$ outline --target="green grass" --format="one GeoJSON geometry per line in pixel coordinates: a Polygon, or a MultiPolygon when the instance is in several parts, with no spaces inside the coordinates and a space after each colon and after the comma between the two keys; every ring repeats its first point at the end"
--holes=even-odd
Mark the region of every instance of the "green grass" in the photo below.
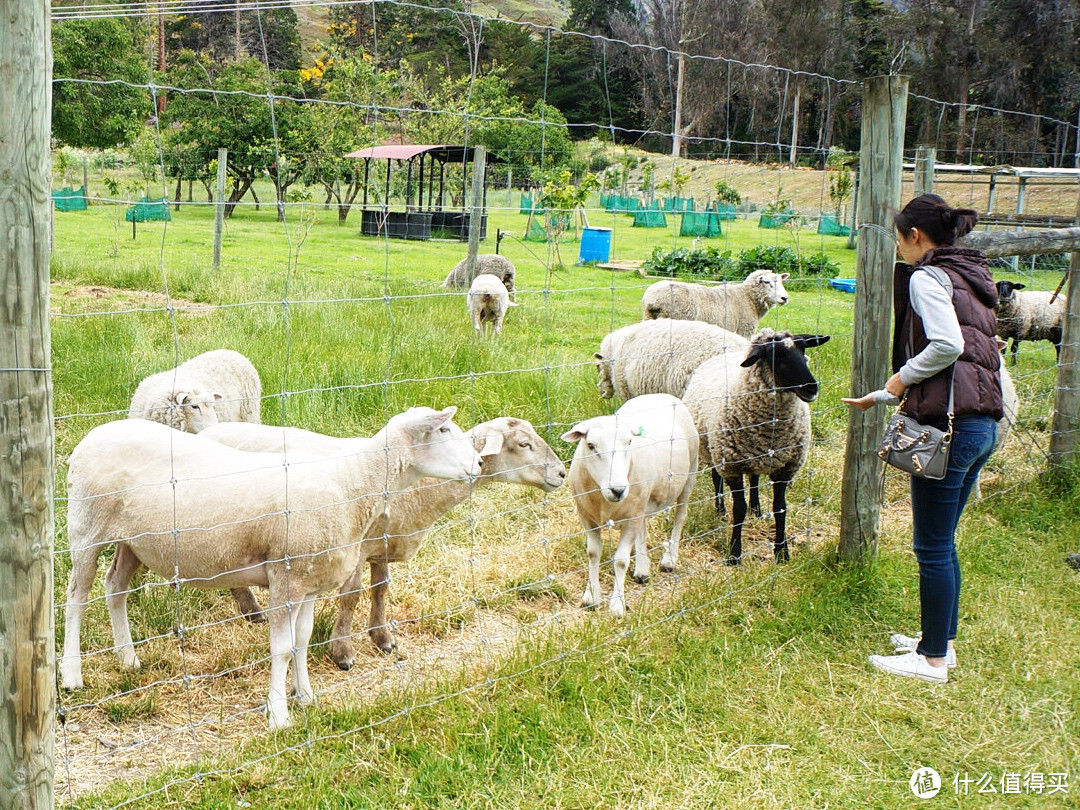
{"type": "MultiPolygon", "coordinates": [[[[450,649],[486,616],[519,633],[517,643],[373,689],[362,699],[334,697],[315,710],[294,709],[298,728],[270,736],[259,719],[238,734],[227,715],[265,699],[266,629],[224,622],[236,614],[227,594],[164,588],[152,577],[129,601],[144,667],[140,674],[121,673],[109,653],[87,661],[87,689],[69,698],[69,720],[135,743],[163,725],[184,728],[190,698],[220,701],[222,742],[203,752],[198,782],[189,766],[145,768],[138,746],[107,788],[73,790],[74,807],[104,807],[133,798],[132,807],[430,808],[907,807],[911,771],[925,763],[941,772],[950,802],[954,773],[1080,772],[1080,584],[1061,556],[1080,547],[1074,524],[1080,497],[1040,483],[1053,389],[1052,349],[1025,344],[1014,373],[1024,406],[1015,436],[988,469],[984,500],[968,509],[959,540],[965,575],[962,666],[947,687],[884,678],[868,668],[866,654],[885,651],[889,631],[917,629],[917,589],[903,486],[890,478],[879,559],[865,570],[839,567],[832,562],[847,411],[838,402],[850,386],[852,297],[817,280],[792,280],[792,302],[766,316],[765,325],[834,336],[812,356],[823,391],[813,406],[816,446],[790,495],[793,562],[782,569],[763,561],[734,572],[716,563],[721,545],[704,475],[687,526],[685,577],[677,589],[631,587],[632,614],[622,623],[576,610],[584,548],[566,494],[499,489],[457,509],[393,587],[397,617],[414,620],[402,628],[404,652],[422,662],[429,649],[450,649]],[[229,671],[228,678],[199,680],[194,696],[167,686],[190,670],[195,676],[229,671]],[[182,658],[173,631],[178,622],[188,628],[182,658]]],[[[483,252],[493,251],[495,228],[510,232],[500,251],[517,264],[519,292],[499,342],[473,336],[461,294],[437,286],[467,247],[457,242],[408,243],[364,238],[324,210],[309,234],[275,221],[272,208],[242,209],[228,223],[221,271],[210,270],[212,218],[208,207],[184,207],[170,224],[140,224],[136,240],[108,206],[56,216],[52,334],[60,495],[68,453],[92,425],[123,414],[141,377],[211,348],[234,347],[251,357],[264,379],[264,418],[340,435],[369,433],[406,406],[457,404],[462,426],[506,413],[529,418],[565,459],[564,426],[616,406],[597,396],[591,357],[606,331],[637,320],[645,278],[572,264],[549,273],[547,245],[521,242],[526,223],[513,206],[493,212],[483,252]],[[140,294],[168,292],[178,309],[140,294]]],[[[629,217],[590,212],[592,225],[615,225],[614,258],[644,259],[656,244],[687,246],[673,231],[629,228],[629,217]]],[[[760,243],[793,246],[794,235],[737,221],[715,242],[734,252],[760,243]]],[[[825,251],[852,276],[855,256],[842,239],[803,233],[799,248],[825,251]]],[[[106,650],[112,641],[103,604],[86,614],[83,650],[106,650]]],[[[316,690],[340,681],[316,649],[311,658],[316,690]]],[[[1071,797],[1010,796],[1008,806],[1076,805],[1071,797]]],[[[394,668],[371,654],[358,658],[356,678],[394,668]]],[[[56,565],[56,602],[63,604],[68,562],[61,552],[56,565]]],[[[63,501],[57,509],[58,549],[66,549],[63,501]]],[[[329,611],[319,611],[316,638],[329,636],[329,611]]],[[[164,762],[187,761],[187,741],[164,762]]],[[[1035,282],[1052,290],[1058,277],[1043,272],[1035,282]]],[[[576,258],[576,244],[566,244],[563,260],[576,258]]]]}

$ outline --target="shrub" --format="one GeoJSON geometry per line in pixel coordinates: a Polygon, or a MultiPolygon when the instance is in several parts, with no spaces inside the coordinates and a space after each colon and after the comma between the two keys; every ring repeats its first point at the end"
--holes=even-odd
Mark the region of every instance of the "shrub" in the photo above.
{"type": "Polygon", "coordinates": [[[757,270],[764,269],[782,273],[788,273],[793,276],[828,275],[837,275],[840,271],[839,265],[828,258],[826,254],[818,253],[801,257],[789,248],[782,246],[760,246],[740,251],[737,260],[737,268],[741,278],[757,270]]]}
{"type": "Polygon", "coordinates": [[[670,250],[657,246],[646,261],[643,268],[648,275],[697,279],[732,280],[741,278],[736,263],[732,258],[730,251],[721,251],[713,246],[702,249],[679,248],[670,250]]]}
{"type": "Polygon", "coordinates": [[[742,201],[741,196],[735,187],[724,180],[718,180],[715,185],[715,194],[718,201],[734,205],[739,205],[742,201]]]}

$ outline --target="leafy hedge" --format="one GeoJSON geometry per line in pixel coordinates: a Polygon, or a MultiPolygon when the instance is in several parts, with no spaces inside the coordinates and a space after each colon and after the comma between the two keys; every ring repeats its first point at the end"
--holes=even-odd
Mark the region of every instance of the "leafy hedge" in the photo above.
{"type": "Polygon", "coordinates": [[[697,279],[722,280],[740,280],[756,270],[766,269],[795,276],[836,276],[840,270],[839,266],[822,253],[799,256],[789,248],[782,246],[760,246],[743,250],[734,258],[729,251],[721,251],[714,246],[701,249],[679,248],[672,250],[657,246],[643,266],[648,275],[697,279]]]}

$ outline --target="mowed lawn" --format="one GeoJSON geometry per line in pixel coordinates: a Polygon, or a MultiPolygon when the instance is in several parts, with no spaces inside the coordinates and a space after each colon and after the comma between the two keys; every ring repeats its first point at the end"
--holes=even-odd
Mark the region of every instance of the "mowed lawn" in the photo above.
{"type": "MultiPolygon", "coordinates": [[[[296,728],[269,735],[259,714],[268,672],[266,630],[239,622],[227,593],[170,590],[149,577],[129,605],[144,671],[126,674],[116,665],[104,604],[92,604],[84,626],[87,689],[62,698],[67,722],[57,739],[58,798],[75,806],[325,808],[391,806],[409,808],[903,807],[917,802],[907,783],[916,767],[932,766],[943,778],[938,802],[976,806],[1075,806],[1080,788],[1080,580],[1062,558],[1080,547],[1075,522],[1080,496],[1042,478],[1056,375],[1050,345],[1024,344],[1014,375],[1022,400],[1021,421],[986,471],[982,501],[969,507],[959,538],[965,578],[959,665],[947,686],[892,679],[870,669],[865,656],[888,651],[888,634],[917,631],[917,586],[903,479],[887,478],[879,557],[866,567],[843,567],[834,560],[850,373],[853,297],[811,277],[790,281],[791,303],[768,314],[762,325],[833,336],[811,356],[823,392],[812,406],[815,445],[789,496],[793,562],[780,568],[769,560],[770,519],[756,519],[748,528],[752,558],[738,570],[721,565],[728,534],[713,511],[708,474],[698,480],[679,572],[629,586],[630,614],[622,621],[578,609],[586,556],[569,495],[493,486],[452,512],[412,563],[396,566],[392,588],[402,660],[364,651],[350,674],[336,671],[319,644],[312,651],[312,679],[322,705],[294,713],[296,728]],[[1036,792],[1037,775],[1068,790],[1036,792]],[[178,622],[188,628],[181,645],[173,633],[178,622]]],[[[212,209],[185,205],[169,223],[126,224],[111,205],[55,216],[52,323],[58,467],[56,602],[63,605],[68,564],[63,481],[66,457],[91,426],[124,415],[137,381],[209,348],[235,348],[250,357],[263,376],[264,419],[340,435],[368,435],[406,406],[457,404],[462,427],[503,414],[528,418],[567,463],[573,449],[558,438],[574,422],[618,407],[597,395],[592,356],[605,332],[640,319],[640,298],[649,278],[576,264],[578,243],[562,243],[560,268],[546,243],[526,242],[516,197],[496,191],[483,252],[498,249],[518,266],[516,303],[497,342],[473,335],[462,295],[438,284],[467,248],[460,242],[408,242],[360,237],[356,212],[339,228],[333,210],[291,206],[284,224],[269,207],[239,209],[227,223],[220,271],[212,270],[212,209]]],[[[754,220],[726,223],[725,236],[703,242],[734,253],[761,243],[826,254],[854,277],[854,254],[840,237],[757,228],[754,220]]],[[[628,216],[589,210],[590,225],[613,228],[612,258],[644,260],[656,245],[690,247],[670,215],[668,229],[630,228],[628,216]]],[[[1061,275],[1044,270],[1022,273],[1032,286],[1053,290],[1061,275]]],[[[333,615],[330,601],[318,610],[316,641],[326,641],[333,615]]],[[[661,543],[668,522],[656,519],[649,545],[661,543]]]]}

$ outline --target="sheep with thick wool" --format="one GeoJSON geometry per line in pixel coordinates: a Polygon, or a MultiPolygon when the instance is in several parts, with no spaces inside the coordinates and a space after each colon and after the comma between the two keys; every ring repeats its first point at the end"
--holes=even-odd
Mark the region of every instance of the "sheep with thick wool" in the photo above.
{"type": "Polygon", "coordinates": [[[747,349],[750,341],[733,332],[702,321],[664,319],[646,320],[613,331],[602,339],[599,352],[594,354],[598,377],[597,387],[601,396],[607,398],[616,396],[625,401],[642,394],[665,393],[681,398],[692,374],[702,362],[730,348],[747,349]]]}
{"type": "Polygon", "coordinates": [[[1067,308],[1067,299],[1060,294],[1055,297],[1049,291],[1025,291],[1025,284],[1005,280],[997,281],[998,301],[996,308],[997,322],[997,335],[1006,340],[1011,340],[1012,365],[1016,365],[1020,341],[1031,341],[1048,340],[1053,344],[1059,361],[1065,315],[1067,308]]]}
{"type": "Polygon", "coordinates": [[[130,404],[128,417],[155,421],[189,433],[196,433],[218,422],[259,422],[261,409],[261,381],[257,371],[249,359],[239,352],[223,349],[202,353],[170,370],[152,374],[139,382],[130,404]]]}
{"type": "Polygon", "coordinates": [[[111,422],[92,429],[71,454],[68,479],[68,532],[72,567],[67,589],[63,654],[59,665],[62,687],[75,690],[83,686],[79,632],[100,555],[106,545],[115,544],[115,556],[104,583],[117,654],[124,666],[138,667],[125,605],[131,576],[145,566],[173,584],[207,588],[263,586],[268,588],[271,667],[267,706],[271,730],[289,726],[286,685],[289,666],[295,651],[294,690],[302,704],[314,700],[306,660],[317,594],[337,589],[354,573],[362,551],[352,538],[364,537],[384,510],[390,491],[411,485],[423,477],[470,478],[480,474],[480,459],[470,439],[451,421],[456,409],[415,408],[394,417],[373,438],[354,442],[346,453],[332,456],[249,453],[143,419],[111,422]]]}
{"type": "Polygon", "coordinates": [[[466,296],[467,309],[476,332],[481,333],[487,338],[490,325],[492,334],[497,335],[501,332],[503,320],[509,307],[518,306],[515,302],[510,301],[509,294],[498,277],[490,274],[480,274],[474,278],[466,296]]]}
{"type": "Polygon", "coordinates": [[[625,582],[632,546],[635,562],[633,577],[639,583],[647,582],[650,572],[647,542],[647,519],[673,508],[673,525],[660,562],[661,571],[673,571],[677,565],[679,544],[697,471],[699,439],[690,414],[679,398],[666,394],[650,394],[629,399],[612,415],[595,417],[578,423],[561,437],[566,441],[578,443],[570,467],[569,479],[578,516],[587,535],[588,583],[581,602],[584,608],[595,608],[600,602],[599,566],[603,549],[602,528],[619,526],[621,531],[613,562],[615,580],[608,608],[618,618],[626,611],[625,582]]]}
{"type": "Polygon", "coordinates": [[[699,284],[674,281],[658,281],[647,288],[642,298],[643,320],[664,318],[705,321],[747,338],[755,332],[761,319],[772,307],[786,304],[789,298],[783,282],[790,275],[762,269],[750,273],[742,283],[726,283],[716,286],[707,286],[699,284]]]}
{"type": "Polygon", "coordinates": [[[488,274],[496,276],[504,286],[508,294],[513,294],[515,290],[515,284],[516,270],[514,264],[504,257],[498,254],[481,254],[476,256],[475,264],[471,276],[468,270],[468,258],[463,259],[456,264],[441,284],[442,288],[455,289],[467,289],[477,275],[488,274]]]}
{"type": "Polygon", "coordinates": [[[744,476],[768,475],[773,483],[773,515],[776,529],[774,551],[777,561],[790,559],[786,537],[786,489],[807,458],[811,439],[809,402],[815,400],[820,387],[807,365],[804,349],[824,344],[830,337],[822,335],[794,335],[789,332],[764,329],[751,339],[749,350],[733,349],[702,363],[693,374],[683,397],[701,436],[701,457],[712,473],[718,512],[721,500],[721,484],[726,482],[733,495],[733,522],[728,564],[739,564],[742,556],[742,530],[747,510],[744,488],[744,476]]]}
{"type": "MultiPolygon", "coordinates": [[[[497,482],[525,485],[550,493],[562,485],[566,476],[564,464],[527,420],[510,417],[500,417],[476,425],[465,433],[483,459],[482,474],[475,482],[424,478],[406,491],[391,494],[386,513],[378,518],[360,542],[361,555],[356,569],[340,590],[337,618],[329,646],[330,656],[341,669],[350,670],[355,658],[352,640],[353,615],[361,593],[365,563],[370,566],[371,600],[368,635],[378,649],[389,654],[397,645],[386,618],[390,562],[412,560],[436,521],[472,495],[476,486],[497,482]]],[[[299,429],[225,422],[204,431],[202,436],[245,451],[329,455],[345,453],[353,439],[341,439],[299,429]]],[[[244,588],[238,599],[245,613],[259,606],[250,591],[244,588]]]]}

